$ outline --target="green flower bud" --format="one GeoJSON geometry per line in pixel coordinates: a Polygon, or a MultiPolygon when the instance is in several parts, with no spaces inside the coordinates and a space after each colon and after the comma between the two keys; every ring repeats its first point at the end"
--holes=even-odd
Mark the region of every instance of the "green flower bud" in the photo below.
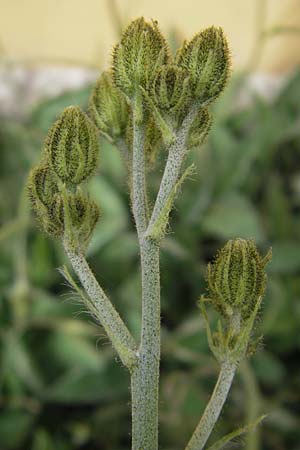
{"type": "Polygon", "coordinates": [[[41,164],[32,169],[29,176],[27,184],[28,195],[31,203],[32,208],[35,213],[38,223],[43,230],[48,234],[54,237],[58,237],[62,236],[64,227],[63,214],[63,210],[58,208],[57,202],[58,196],[58,189],[55,180],[55,175],[45,160],[41,164]]]}
{"type": "Polygon", "coordinates": [[[206,138],[210,130],[212,123],[212,116],[207,108],[202,108],[204,109],[200,109],[197,115],[192,123],[190,128],[187,146],[189,149],[196,148],[200,147],[206,138]]]}
{"type": "Polygon", "coordinates": [[[131,22],[131,23],[122,35],[121,40],[114,49],[113,56],[113,78],[115,83],[128,98],[133,99],[138,92],[140,86],[149,92],[153,81],[160,66],[168,63],[169,57],[169,51],[165,40],[158,28],[157,22],[153,21],[150,23],[146,22],[143,17],[131,22]]]}
{"type": "Polygon", "coordinates": [[[191,100],[190,93],[189,79],[187,71],[174,65],[165,65],[158,71],[154,81],[152,94],[155,103],[163,113],[171,114],[184,113],[191,100]]]}
{"type": "Polygon", "coordinates": [[[225,86],[228,78],[230,66],[230,56],[227,41],[221,28],[211,27],[199,33],[190,41],[185,43],[177,53],[175,60],[178,65],[183,68],[189,73],[193,90],[192,95],[202,103],[211,102],[221,93],[225,86]]]}
{"type": "Polygon", "coordinates": [[[89,103],[89,112],[91,117],[98,128],[102,133],[105,136],[112,141],[116,141],[125,134],[129,115],[129,107],[124,96],[120,90],[114,86],[110,72],[103,72],[99,78],[93,90],[89,103]]]}
{"type": "MultiPolygon", "coordinates": [[[[68,193],[66,198],[68,203],[67,208],[68,206],[69,219],[71,235],[74,241],[72,244],[78,249],[85,250],[94,229],[99,218],[99,209],[96,203],[78,191],[74,194],[68,193]]],[[[64,201],[61,196],[60,201],[64,206],[64,201]]],[[[65,214],[67,213],[65,207],[64,208],[65,214]]]]}
{"type": "Polygon", "coordinates": [[[246,321],[251,315],[255,309],[258,301],[264,294],[266,286],[266,278],[265,267],[271,256],[270,251],[265,257],[261,257],[253,240],[235,239],[228,242],[219,252],[214,263],[208,265],[208,270],[207,275],[209,290],[209,296],[216,309],[227,319],[239,315],[241,319],[246,321]]]}
{"type": "Polygon", "coordinates": [[[49,160],[51,167],[63,183],[79,184],[88,179],[95,171],[97,166],[99,149],[97,136],[95,127],[87,116],[79,107],[72,106],[65,109],[49,131],[45,146],[45,150],[46,156],[49,160]]]}

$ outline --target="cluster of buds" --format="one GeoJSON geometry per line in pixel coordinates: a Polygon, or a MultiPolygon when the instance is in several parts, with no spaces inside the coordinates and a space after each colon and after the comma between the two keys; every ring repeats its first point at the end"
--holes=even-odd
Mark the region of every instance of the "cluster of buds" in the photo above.
{"type": "Polygon", "coordinates": [[[28,191],[32,206],[39,224],[44,231],[51,236],[60,238],[67,241],[69,246],[77,250],[83,251],[88,243],[99,216],[98,206],[82,192],[82,184],[86,182],[95,171],[98,163],[98,141],[95,127],[86,114],[77,107],[72,106],[64,110],[58,119],[51,128],[45,142],[41,161],[30,173],[28,183],[28,191]]]}
{"type": "Polygon", "coordinates": [[[238,363],[246,354],[255,352],[258,341],[251,340],[252,330],[259,311],[266,287],[267,278],[265,268],[271,257],[271,250],[264,258],[260,255],[253,240],[236,239],[230,241],[219,251],[214,262],[208,265],[207,273],[208,291],[208,298],[201,297],[200,305],[206,322],[210,347],[217,359],[221,362],[228,359],[238,363]],[[223,319],[219,321],[217,331],[211,333],[205,310],[205,301],[210,302],[223,319]]]}
{"type": "Polygon", "coordinates": [[[201,144],[211,125],[211,117],[207,108],[215,100],[225,87],[230,69],[230,56],[226,39],[223,32],[220,28],[211,27],[199,33],[189,42],[185,42],[173,59],[167,43],[156,22],[146,22],[143,17],[131,22],[124,32],[119,42],[114,48],[111,70],[101,75],[91,96],[89,107],[90,114],[101,133],[111,141],[126,140],[133,122],[143,123],[149,135],[159,137],[159,144],[168,146],[174,139],[176,132],[187,115],[195,110],[190,148],[201,144]]]}
{"type": "Polygon", "coordinates": [[[158,149],[169,145],[175,139],[176,133],[186,117],[193,111],[186,137],[186,148],[198,147],[202,143],[208,132],[211,124],[211,116],[207,107],[223,90],[228,76],[230,60],[226,39],[221,29],[212,27],[196,35],[190,42],[186,42],[173,58],[164,37],[155,21],[147,22],[142,17],[130,23],[114,49],[111,68],[101,75],[94,88],[90,99],[88,112],[91,119],[78,107],[68,107],[61,115],[49,131],[44,147],[41,163],[33,169],[29,178],[28,189],[33,209],[41,226],[48,234],[68,240],[70,246],[83,248],[87,244],[98,217],[98,208],[83,192],[80,186],[95,172],[98,156],[98,141],[96,129],[111,142],[125,149],[126,158],[129,162],[134,125],[142,123],[144,131],[144,143],[148,161],[154,161],[158,149]]]}

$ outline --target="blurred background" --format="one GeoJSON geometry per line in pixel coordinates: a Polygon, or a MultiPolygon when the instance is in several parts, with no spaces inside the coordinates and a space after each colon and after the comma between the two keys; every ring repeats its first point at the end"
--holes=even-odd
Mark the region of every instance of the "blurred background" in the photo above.
{"type": "MultiPolygon", "coordinates": [[[[196,163],[197,174],[186,183],[172,215],[172,230],[164,241],[162,251],[162,312],[163,330],[160,423],[161,449],[182,450],[197,422],[215,382],[218,367],[208,350],[203,322],[196,304],[200,294],[205,291],[205,266],[220,246],[231,237],[254,237],[263,253],[272,245],[274,258],[269,267],[268,293],[256,333],[264,335],[264,344],[258,353],[241,366],[225,408],[212,440],[265,413],[269,414],[262,427],[229,447],[250,450],[300,450],[300,69],[300,0],[151,0],[0,0],[0,450],[124,450],[129,448],[130,432],[129,378],[113,353],[102,330],[94,324],[64,283],[58,269],[66,262],[61,245],[48,239],[37,229],[29,211],[24,186],[29,169],[39,159],[42,143],[49,127],[64,107],[74,103],[86,108],[93,82],[110,61],[112,46],[130,19],[141,15],[158,20],[174,51],[184,38],[211,24],[223,26],[231,44],[233,63],[233,76],[225,93],[215,106],[215,120],[209,139],[203,147],[188,156],[196,163]]],[[[129,207],[125,171],[116,149],[102,141],[100,171],[90,184],[91,195],[99,202],[102,214],[89,250],[89,260],[97,276],[136,336],[140,326],[140,289],[138,247],[129,207]]],[[[152,196],[157,189],[165,155],[161,155],[149,180],[152,196]]]]}

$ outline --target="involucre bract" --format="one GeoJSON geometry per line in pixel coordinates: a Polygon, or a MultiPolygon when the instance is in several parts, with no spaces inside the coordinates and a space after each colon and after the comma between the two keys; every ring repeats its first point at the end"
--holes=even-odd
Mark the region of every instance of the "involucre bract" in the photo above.
{"type": "Polygon", "coordinates": [[[140,85],[145,90],[149,91],[158,69],[164,64],[167,64],[169,60],[169,51],[164,37],[158,28],[157,21],[146,22],[144,18],[138,18],[132,22],[123,33],[120,42],[114,47],[112,70],[114,82],[129,99],[133,99],[138,94],[140,85]]]}
{"type": "Polygon", "coordinates": [[[226,84],[228,78],[230,67],[230,55],[227,41],[222,28],[212,26],[195,35],[192,40],[184,43],[182,47],[178,50],[175,60],[176,64],[186,70],[190,76],[193,96],[201,103],[209,103],[219,96],[226,84]]]}
{"type": "Polygon", "coordinates": [[[89,102],[89,113],[94,122],[103,135],[108,137],[112,141],[116,141],[125,135],[130,111],[127,101],[122,93],[113,83],[110,72],[103,72],[96,83],[89,102]]]}
{"type": "Polygon", "coordinates": [[[95,171],[97,167],[99,148],[97,133],[94,125],[85,113],[78,106],[70,106],[64,110],[58,119],[53,125],[48,134],[45,144],[45,154],[48,159],[52,169],[63,183],[77,185],[87,180],[95,171]]]}
{"type": "Polygon", "coordinates": [[[237,239],[229,241],[218,253],[214,263],[208,265],[207,277],[208,281],[209,297],[215,307],[225,318],[229,318],[238,313],[242,320],[247,320],[253,312],[259,299],[264,296],[266,285],[266,276],[265,267],[271,256],[270,251],[265,258],[260,255],[253,240],[237,239]]]}

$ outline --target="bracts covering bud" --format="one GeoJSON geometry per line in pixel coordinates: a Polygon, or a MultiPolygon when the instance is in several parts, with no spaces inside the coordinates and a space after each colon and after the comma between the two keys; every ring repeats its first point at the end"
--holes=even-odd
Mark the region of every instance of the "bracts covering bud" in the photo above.
{"type": "Polygon", "coordinates": [[[133,100],[139,93],[140,87],[149,91],[158,69],[164,64],[167,64],[169,60],[169,51],[165,39],[158,28],[157,22],[153,21],[150,23],[145,21],[143,17],[131,22],[131,23],[124,32],[119,43],[114,47],[112,71],[113,69],[113,78],[116,85],[129,99],[133,100]]]}
{"type": "MultiPolygon", "coordinates": [[[[65,239],[69,239],[68,245],[72,247],[73,246],[75,250],[84,252],[88,244],[99,217],[99,209],[96,203],[90,199],[80,191],[78,191],[74,194],[68,193],[66,197],[61,197],[61,201],[64,209],[64,215],[69,214],[69,224],[70,230],[67,229],[65,235],[65,239]],[[69,231],[69,236],[67,236],[67,231],[69,231]]],[[[65,219],[65,224],[67,224],[66,217],[65,219]]]]}
{"type": "Polygon", "coordinates": [[[175,60],[176,64],[186,70],[190,76],[192,88],[192,95],[202,104],[208,104],[221,94],[226,84],[228,78],[230,67],[230,57],[228,44],[222,28],[210,27],[199,33],[190,41],[185,43],[177,53],[175,60]]]}
{"type": "Polygon", "coordinates": [[[188,149],[198,148],[202,145],[206,138],[211,128],[212,122],[212,115],[207,108],[202,108],[204,109],[200,109],[197,115],[190,126],[188,139],[187,144],[188,149]]]}
{"type": "Polygon", "coordinates": [[[27,184],[27,188],[28,194],[32,208],[36,216],[37,221],[42,230],[51,236],[55,237],[59,237],[63,236],[64,226],[63,214],[58,205],[58,188],[55,182],[55,175],[46,163],[42,162],[41,164],[33,168],[30,173],[27,184]]]}
{"type": "Polygon", "coordinates": [[[261,257],[253,240],[235,239],[228,242],[219,252],[214,263],[208,265],[207,277],[208,281],[209,295],[214,305],[219,312],[227,318],[232,316],[236,313],[240,314],[244,321],[250,317],[256,305],[259,298],[264,296],[266,285],[265,265],[269,261],[270,255],[266,257],[261,257]]]}
{"type": "Polygon", "coordinates": [[[38,222],[43,231],[53,237],[64,239],[68,237],[70,245],[77,250],[85,250],[98,219],[99,215],[99,209],[96,204],[77,189],[76,193],[66,192],[66,195],[60,191],[61,187],[55,183],[56,176],[49,166],[43,162],[31,171],[27,185],[28,193],[31,203],[32,208],[36,216],[38,222]],[[72,238],[70,242],[70,235],[72,238]]]}
{"type": "Polygon", "coordinates": [[[165,65],[158,71],[154,81],[152,94],[155,103],[162,113],[168,117],[173,115],[182,117],[187,111],[188,107],[191,103],[190,84],[188,73],[181,68],[174,65],[165,65]]]}
{"type": "Polygon", "coordinates": [[[29,176],[27,184],[28,193],[34,213],[41,228],[49,235],[64,240],[75,251],[84,251],[88,243],[99,216],[99,211],[96,204],[84,195],[79,185],[88,179],[96,169],[98,157],[98,145],[95,127],[85,114],[77,107],[68,107],[52,127],[46,139],[41,162],[33,168],[29,176]]]}
{"type": "Polygon", "coordinates": [[[205,301],[211,302],[221,316],[225,329],[224,331],[220,320],[217,332],[211,335],[208,321],[207,324],[210,347],[219,361],[230,357],[234,362],[239,362],[249,350],[255,350],[251,337],[254,324],[265,292],[267,276],[264,268],[271,258],[271,250],[263,258],[259,253],[253,240],[236,239],[230,241],[219,251],[214,262],[208,265],[207,275],[208,287],[208,299],[201,297],[201,306],[204,317],[207,321],[204,305],[205,301]]]}
{"type": "Polygon", "coordinates": [[[89,112],[90,116],[102,134],[112,142],[116,142],[125,135],[129,117],[129,106],[124,96],[120,90],[114,86],[110,72],[103,72],[96,83],[89,102],[89,112]]]}
{"type": "Polygon", "coordinates": [[[95,127],[88,117],[79,107],[72,106],[65,109],[50,130],[45,145],[45,154],[53,170],[62,182],[75,185],[79,184],[87,180],[95,171],[97,166],[99,149],[97,135],[95,127]]]}

